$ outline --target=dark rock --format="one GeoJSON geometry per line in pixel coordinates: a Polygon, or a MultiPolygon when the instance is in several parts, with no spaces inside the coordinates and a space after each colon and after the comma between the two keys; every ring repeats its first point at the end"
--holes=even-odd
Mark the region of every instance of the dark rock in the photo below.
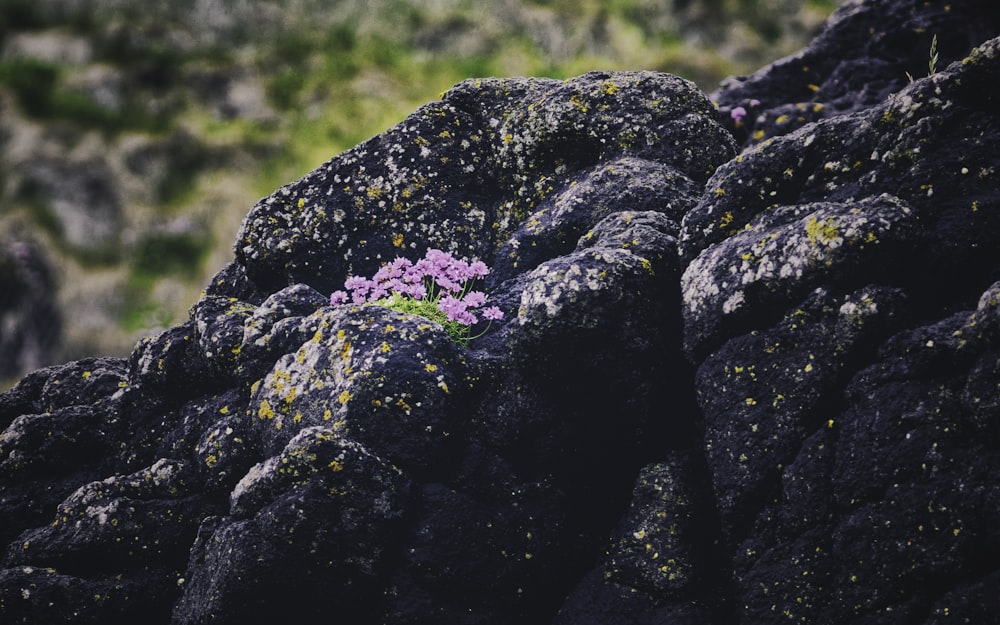
{"type": "MultiPolygon", "coordinates": [[[[242,226],[235,262],[217,274],[185,323],[139,343],[129,360],[88,360],[35,372],[0,397],[0,525],[5,553],[0,572],[0,615],[14,622],[49,621],[210,623],[337,618],[354,623],[567,624],[867,623],[938,624],[955,617],[996,624],[995,588],[1000,550],[1000,233],[993,178],[998,159],[996,95],[1000,40],[992,40],[959,61],[851,113],[822,120],[739,154],[706,99],[684,81],[650,72],[590,74],[568,81],[522,79],[466,81],[399,124],[258,203],[242,226]],[[376,305],[331,307],[327,294],[350,274],[368,274],[398,253],[414,259],[433,246],[494,265],[483,287],[506,317],[460,345],[435,321],[376,305]]],[[[910,26],[949,12],[896,1],[847,4],[816,44],[819,51],[865,38],[847,26],[884,16],[869,51],[872,72],[839,81],[850,64],[829,71],[843,98],[897,88],[879,72],[910,26]]]]}
{"type": "Polygon", "coordinates": [[[241,354],[241,347],[244,336],[244,323],[255,312],[255,307],[232,297],[206,295],[194,305],[191,311],[191,318],[195,325],[197,346],[200,359],[205,362],[215,376],[225,379],[226,377],[235,378],[236,364],[241,354]]]}
{"type": "Polygon", "coordinates": [[[871,108],[912,81],[933,73],[930,66],[932,42],[936,41],[935,71],[940,71],[952,62],[966,57],[975,47],[1000,32],[1000,8],[989,0],[971,0],[959,3],[894,1],[890,2],[846,2],[836,11],[813,42],[799,53],[780,60],[748,76],[728,78],[711,98],[719,104],[720,116],[745,147],[794,131],[815,121],[871,108]],[[747,112],[738,125],[731,116],[732,110],[742,106],[747,112]]]}
{"type": "Polygon", "coordinates": [[[116,413],[116,401],[112,398],[124,383],[124,362],[118,359],[87,359],[38,371],[1,396],[4,405],[18,408],[20,416],[7,415],[0,441],[0,473],[7,484],[0,495],[1,508],[0,537],[6,545],[21,530],[35,526],[52,516],[56,504],[83,483],[100,477],[114,451],[120,431],[116,413]]]}
{"type": "Polygon", "coordinates": [[[983,105],[995,98],[997,40],[974,50],[965,60],[903,89],[872,109],[823,121],[748,151],[717,171],[702,202],[685,216],[680,241],[682,257],[690,263],[683,276],[688,349],[699,355],[718,344],[720,339],[756,325],[762,312],[782,310],[813,288],[835,282],[845,292],[873,282],[898,285],[919,303],[967,306],[997,278],[996,261],[1000,244],[997,212],[984,208],[995,203],[994,173],[1000,152],[991,140],[999,121],[983,105]]]}
{"type": "Polygon", "coordinates": [[[249,280],[243,267],[235,262],[230,262],[219,271],[209,282],[205,290],[207,295],[215,295],[229,297],[255,304],[260,304],[269,294],[259,291],[254,283],[249,280]]]}
{"type": "MultiPolygon", "coordinates": [[[[434,247],[464,256],[492,259],[501,245],[550,196],[570,183],[579,171],[628,156],[658,162],[701,184],[734,151],[731,137],[709,119],[713,109],[694,85],[676,77],[647,72],[610,74],[594,72],[565,82],[545,79],[485,79],[464,81],[445,94],[442,101],[426,105],[401,124],[337,157],[300,180],[286,186],[256,205],[243,224],[236,246],[237,258],[254,282],[272,290],[300,281],[324,292],[339,287],[347,274],[372,275],[379,265],[397,255],[434,247]]],[[[683,192],[674,200],[680,208],[690,195],[691,184],[676,182],[683,192]]]]}
{"type": "Polygon", "coordinates": [[[387,556],[397,544],[408,497],[408,479],[397,469],[354,442],[341,437],[332,426],[303,429],[279,454],[249,470],[231,494],[230,516],[206,519],[192,550],[182,598],[174,612],[174,623],[238,623],[292,613],[302,618],[317,618],[334,610],[357,623],[372,619],[381,590],[379,580],[387,565],[387,556]]]}
{"type": "Polygon", "coordinates": [[[668,462],[649,465],[640,472],[629,509],[613,541],[605,568],[605,579],[625,588],[638,590],[655,597],[675,599],[698,594],[694,589],[708,573],[706,566],[710,561],[709,547],[712,534],[704,529],[703,525],[711,526],[711,516],[704,517],[708,511],[705,484],[700,484],[696,478],[696,464],[681,455],[668,462]]]}
{"type": "MultiPolygon", "coordinates": [[[[79,363],[30,378],[8,394],[7,462],[15,479],[33,466],[31,486],[52,491],[30,507],[26,491],[7,504],[10,579],[35,562],[92,588],[114,573],[142,586],[160,619],[172,609],[174,622],[236,621],[292,611],[303,617],[329,613],[331,604],[356,621],[422,622],[424,616],[479,623],[550,619],[617,522],[637,470],[664,450],[697,445],[697,415],[693,400],[670,401],[692,380],[693,370],[682,355],[677,238],[680,220],[715,167],[735,153],[730,137],[711,120],[711,107],[690,83],[658,73],[590,74],[572,81],[512,80],[466,81],[392,130],[356,148],[259,204],[245,222],[236,262],[217,274],[185,324],[139,342],[127,363],[79,363]],[[490,260],[506,249],[486,287],[507,316],[465,350],[430,320],[376,306],[331,308],[325,293],[352,272],[369,272],[391,255],[434,245],[490,260]],[[77,436],[88,425],[97,439],[52,440],[28,454],[16,442],[52,423],[77,436]],[[155,477],[167,469],[180,476],[157,490],[155,477]],[[83,456],[45,457],[58,446],[83,456]],[[88,558],[107,552],[102,567],[86,567],[88,558]],[[152,490],[129,491],[145,475],[152,490]],[[148,542],[162,523],[161,544],[148,542]]],[[[47,585],[58,606],[76,600],[61,576],[47,585]]],[[[128,613],[112,600],[108,617],[128,613]]]]}
{"type": "Polygon", "coordinates": [[[283,355],[264,378],[251,389],[250,415],[253,419],[253,432],[268,455],[279,453],[298,432],[315,425],[345,432],[352,439],[378,450],[397,466],[416,475],[448,467],[450,441],[470,383],[461,351],[440,327],[424,319],[373,306],[351,311],[329,311],[320,318],[316,332],[293,352],[283,355]]]}
{"type": "Polygon", "coordinates": [[[51,370],[39,396],[41,409],[47,412],[66,407],[91,405],[113,394],[127,386],[126,375],[126,361],[118,358],[86,358],[51,370]]]}
{"type": "Polygon", "coordinates": [[[267,298],[244,323],[242,341],[238,347],[240,365],[244,372],[244,378],[255,381],[261,379],[274,365],[279,358],[297,349],[314,336],[323,323],[322,318],[314,313],[328,303],[329,299],[306,285],[296,284],[281,290],[267,298]]]}
{"type": "Polygon", "coordinates": [[[189,321],[155,336],[141,339],[130,356],[128,366],[128,379],[133,386],[128,389],[126,400],[139,403],[160,402],[169,405],[197,395],[199,391],[203,391],[212,387],[212,378],[203,348],[199,343],[195,321],[189,321]],[[185,393],[176,393],[181,387],[185,393]]]}
{"type": "Polygon", "coordinates": [[[995,117],[982,109],[991,96],[999,42],[992,40],[930,77],[909,84],[877,106],[813,124],[752,149],[720,168],[708,185],[702,202],[685,216],[681,238],[687,350],[700,363],[696,386],[706,426],[706,452],[719,507],[722,537],[732,556],[736,619],[742,622],[774,622],[787,618],[810,622],[931,623],[945,613],[937,598],[952,591],[966,606],[990,601],[976,582],[997,567],[995,533],[987,528],[999,459],[988,399],[980,412],[981,399],[994,393],[996,280],[1000,277],[996,212],[982,213],[982,206],[994,204],[995,117]]]}
{"type": "Polygon", "coordinates": [[[544,200],[497,252],[493,278],[496,282],[533,269],[551,253],[568,254],[576,247],[578,240],[608,214],[623,205],[633,211],[658,211],[679,224],[682,217],[700,199],[701,185],[670,167],[659,162],[629,157],[582,170],[559,192],[544,200]]]}
{"type": "Polygon", "coordinates": [[[134,572],[128,576],[117,575],[100,578],[82,578],[57,572],[50,568],[25,566],[0,569],[0,612],[11,625],[32,625],[39,622],[92,624],[127,623],[139,620],[152,624],[167,623],[169,616],[158,610],[164,599],[149,592],[149,585],[160,582],[154,575],[134,572]]]}

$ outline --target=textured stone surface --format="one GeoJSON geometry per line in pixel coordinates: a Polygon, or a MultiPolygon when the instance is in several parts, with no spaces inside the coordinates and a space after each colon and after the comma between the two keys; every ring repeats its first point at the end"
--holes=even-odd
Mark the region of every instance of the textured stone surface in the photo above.
{"type": "MultiPolygon", "coordinates": [[[[446,93],[441,101],[425,105],[403,123],[345,153],[258,203],[246,218],[236,246],[237,257],[253,281],[266,287],[302,282],[324,291],[339,287],[347,273],[371,275],[379,265],[401,254],[421,255],[426,248],[435,247],[464,256],[492,258],[531,214],[602,211],[600,206],[579,208],[563,189],[576,178],[589,179],[590,194],[599,193],[601,170],[594,166],[625,157],[648,160],[684,192],[663,203],[689,201],[693,185],[682,177],[702,184],[716,166],[732,156],[732,137],[712,121],[712,106],[692,83],[672,76],[652,73],[594,73],[563,82],[549,79],[484,79],[464,81],[446,93]]],[[[630,186],[648,187],[645,176],[627,174],[630,186]]],[[[581,235],[594,218],[579,214],[576,229],[581,235]]],[[[508,250],[506,263],[516,266],[517,250],[508,250]]],[[[563,236],[571,244],[574,238],[570,231],[563,236]]],[[[638,161],[624,167],[643,167],[638,161]]]]}
{"type": "Polygon", "coordinates": [[[789,133],[815,121],[871,108],[908,84],[931,73],[932,42],[937,38],[935,71],[939,71],[954,61],[963,59],[970,50],[1000,32],[1000,7],[990,0],[969,0],[961,2],[929,1],[900,1],[880,2],[849,0],[837,10],[811,44],[795,55],[782,59],[750,75],[728,78],[713,95],[725,123],[744,147],[789,133]],[[748,111],[738,125],[729,114],[736,106],[748,111]]]}
{"type": "MultiPolygon", "coordinates": [[[[591,74],[567,81],[529,79],[466,81],[389,130],[264,199],[249,214],[236,244],[237,260],[219,272],[184,323],[139,343],[128,360],[90,359],[37,371],[0,397],[0,539],[0,613],[4,622],[239,623],[255,620],[339,618],[353,623],[574,624],[997,623],[996,574],[1000,560],[1000,221],[994,171],[1000,154],[995,106],[1000,40],[991,40],[929,77],[900,84],[897,92],[738,152],[707,99],[680,79],[648,72],[591,74]],[[368,274],[398,253],[414,260],[434,245],[494,266],[483,288],[507,316],[464,348],[428,319],[376,306],[330,306],[327,293],[351,273],[368,274]]],[[[875,43],[902,38],[912,23],[957,24],[969,14],[898,1],[847,5],[806,56],[855,41],[858,15],[886,19],[870,51],[872,67],[889,62],[875,43]]],[[[867,83],[829,81],[844,102],[867,83]]],[[[897,88],[874,78],[868,94],[897,88]]]]}

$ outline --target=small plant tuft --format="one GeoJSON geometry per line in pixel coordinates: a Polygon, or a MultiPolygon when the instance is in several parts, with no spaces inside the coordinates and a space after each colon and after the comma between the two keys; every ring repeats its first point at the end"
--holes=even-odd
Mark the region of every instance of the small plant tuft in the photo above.
{"type": "Polygon", "coordinates": [[[939,57],[937,49],[937,35],[935,34],[932,39],[929,55],[928,67],[929,71],[928,75],[933,75],[936,71],[938,59],[939,57]]]}
{"type": "Polygon", "coordinates": [[[468,262],[437,249],[429,249],[424,258],[414,263],[405,258],[398,257],[378,270],[370,280],[356,275],[348,277],[344,284],[345,290],[338,290],[331,294],[330,303],[335,306],[351,303],[356,306],[377,305],[406,313],[419,315],[442,325],[452,340],[464,347],[472,340],[484,334],[490,326],[475,336],[470,336],[470,329],[480,321],[477,315],[490,322],[503,319],[503,312],[495,306],[484,307],[488,296],[481,291],[473,290],[475,281],[486,276],[490,269],[481,261],[468,262]]]}
{"type": "MultiPolygon", "coordinates": [[[[937,64],[939,59],[939,55],[937,47],[937,35],[935,34],[932,38],[929,52],[928,67],[928,76],[935,74],[937,70],[937,64]]],[[[914,82],[914,77],[908,72],[905,73],[910,83],[914,82]]]]}

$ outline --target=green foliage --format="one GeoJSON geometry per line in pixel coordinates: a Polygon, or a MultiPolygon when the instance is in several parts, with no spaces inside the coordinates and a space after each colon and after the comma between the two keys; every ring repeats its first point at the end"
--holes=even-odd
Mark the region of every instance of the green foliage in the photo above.
{"type": "MultiPolygon", "coordinates": [[[[937,35],[935,34],[932,38],[929,51],[928,60],[928,76],[935,74],[937,70],[937,64],[939,59],[939,55],[937,47],[937,35]]],[[[914,77],[909,72],[905,72],[910,83],[914,82],[914,77]]]]}
{"type": "Polygon", "coordinates": [[[939,57],[937,49],[937,35],[935,34],[932,39],[929,53],[928,70],[928,75],[933,75],[937,70],[937,64],[939,57]]]}
{"type": "Polygon", "coordinates": [[[0,87],[11,91],[23,113],[32,118],[43,121],[58,120],[74,122],[80,126],[110,132],[118,132],[124,130],[144,130],[150,132],[162,131],[167,125],[165,116],[148,115],[141,107],[131,106],[121,113],[104,108],[85,94],[62,87],[60,81],[64,70],[58,66],[47,62],[30,59],[13,59],[0,63],[0,87]]]}
{"type": "Polygon", "coordinates": [[[35,115],[44,116],[52,107],[52,95],[56,85],[59,73],[59,68],[49,63],[27,59],[14,59],[0,64],[0,84],[10,89],[16,98],[20,107],[29,115],[35,115]]]}
{"type": "Polygon", "coordinates": [[[266,87],[267,95],[271,103],[280,109],[288,109],[296,104],[306,82],[306,77],[302,72],[294,68],[281,68],[269,80],[266,87]]]}
{"type": "Polygon", "coordinates": [[[193,277],[198,275],[201,263],[209,250],[211,243],[207,236],[194,232],[185,232],[181,233],[154,233],[146,235],[137,243],[132,256],[132,272],[139,277],[157,277],[165,275],[175,275],[183,277],[193,277]]]}
{"type": "Polygon", "coordinates": [[[371,303],[404,313],[418,315],[442,326],[451,340],[463,346],[467,346],[470,340],[468,327],[449,320],[446,313],[440,310],[436,302],[428,299],[418,300],[395,293],[390,297],[371,303]]]}

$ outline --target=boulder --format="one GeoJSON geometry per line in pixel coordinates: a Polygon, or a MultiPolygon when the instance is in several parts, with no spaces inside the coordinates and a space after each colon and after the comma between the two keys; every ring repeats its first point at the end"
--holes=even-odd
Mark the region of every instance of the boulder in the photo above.
{"type": "Polygon", "coordinates": [[[4,500],[7,583],[38,586],[27,598],[10,588],[0,609],[23,622],[36,614],[32,596],[46,597],[54,611],[70,610],[82,586],[109,598],[90,613],[112,621],[148,617],[177,623],[240,622],[263,614],[314,617],[334,609],[358,622],[545,620],[553,616],[618,521],[636,471],[664,451],[696,445],[698,414],[688,388],[695,372],[682,353],[677,243],[682,216],[696,204],[707,178],[736,151],[707,98],[686,80],[651,72],[591,73],[571,80],[495,79],[463,82],[401,123],[261,201],[245,220],[236,247],[236,262],[219,272],[184,323],[139,342],[128,361],[80,362],[32,374],[4,396],[4,454],[13,496],[4,500]],[[414,259],[435,246],[494,265],[485,287],[506,316],[466,346],[454,342],[437,322],[377,306],[330,306],[328,293],[352,274],[370,273],[397,254],[414,259]],[[115,593],[105,591],[110,575],[129,580],[115,593]],[[136,587],[144,589],[142,604],[124,600],[136,587]],[[99,568],[84,565],[97,553],[107,553],[99,568]]]}

